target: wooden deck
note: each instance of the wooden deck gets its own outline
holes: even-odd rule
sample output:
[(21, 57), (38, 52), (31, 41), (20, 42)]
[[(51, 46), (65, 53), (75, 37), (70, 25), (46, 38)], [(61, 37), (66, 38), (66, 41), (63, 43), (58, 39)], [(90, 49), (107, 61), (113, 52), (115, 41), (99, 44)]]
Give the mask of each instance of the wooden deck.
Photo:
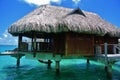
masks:
[[(26, 55), (26, 58), (37, 59), (54, 59), (55, 58), (52, 53), (36, 53), (36, 57), (33, 57), (33, 53), (27, 52), (19, 52), (20, 55)], [(107, 54), (107, 59), (110, 60), (120, 61), (120, 54)], [(64, 59), (77, 59), (85, 57), (84, 58), (86, 57), (83, 56), (74, 56), (76, 55), (72, 56), (62, 56), (62, 58), (59, 54), (59, 58)], [(11, 51), (7, 52), (2, 52), (1, 51), (0, 56), (3, 55), (16, 55), (19, 53), (16, 51)], [(106, 55), (105, 57), (105, 54), (100, 54), (96, 56), (96, 58), (101, 59), (105, 59)], [(56, 56), (58, 56), (57, 54)], [(93, 59), (93, 56), (92, 57)]]
[[(18, 51), (5, 51), (7, 52), (2, 52), (1, 51), (0, 56), (5, 55), (17, 55), (18, 53)], [(19, 52), (20, 55), (25, 55), (25, 52)]]
[[(104, 44), (99, 45), (101, 46), (97, 46), (96, 51), (96, 56), (95, 54), (97, 60), (98, 58), (99, 62), (101, 60), (105, 62), (105, 63), (113, 61), (116, 62), (116, 61), (120, 61), (120, 45), (118, 44), (111, 44), (104, 43)], [(108, 50), (111, 49), (111, 51)], [(102, 49), (103, 46), (103, 51)], [(110, 47), (111, 47), (111, 48), (110, 49)], [(112, 54), (111, 55), (111, 53), (112, 53)]]
[[(120, 54), (107, 54), (107, 60), (110, 61), (120, 61)], [(105, 54), (100, 54), (102, 55), (98, 55), (97, 58), (100, 59), (105, 59), (106, 58)]]

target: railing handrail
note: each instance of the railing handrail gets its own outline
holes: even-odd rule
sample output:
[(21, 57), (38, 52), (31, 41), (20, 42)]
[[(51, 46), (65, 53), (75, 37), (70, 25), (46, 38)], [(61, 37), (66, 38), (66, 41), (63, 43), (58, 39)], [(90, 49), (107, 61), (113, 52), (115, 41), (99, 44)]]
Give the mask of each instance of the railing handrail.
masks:
[[(106, 44), (109, 45), (119, 45), (117, 44)], [(101, 44), (99, 45), (103, 45), (105, 44)]]

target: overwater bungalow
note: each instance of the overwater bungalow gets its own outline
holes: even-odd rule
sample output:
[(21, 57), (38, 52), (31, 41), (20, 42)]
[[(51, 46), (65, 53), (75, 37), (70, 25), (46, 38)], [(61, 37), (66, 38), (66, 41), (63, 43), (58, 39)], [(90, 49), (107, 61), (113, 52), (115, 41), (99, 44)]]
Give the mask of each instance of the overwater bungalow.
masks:
[[(66, 8), (62, 7), (47, 5), (43, 5), (33, 11), (16, 22), (11, 25), (8, 30), (8, 31), (11, 35), (19, 37), (18, 38), (18, 54), (23, 53), (25, 54), (27, 58), (39, 60), (41, 62), (45, 62), (40, 60), (47, 60), (48, 60), (48, 65), (50, 65), (50, 60), (55, 60), (56, 62), (56, 70), (59, 70), (59, 63), (61, 59), (76, 59), (84, 57), (89, 61), (89, 59), (94, 58), (99, 57), (103, 57), (105, 56), (101, 54), (106, 54), (104, 55), (110, 54), (119, 53), (118, 38), (119, 40), (120, 34), (120, 29), (108, 22), (103, 19), (98, 15), (95, 13), (84, 11), (79, 8), (73, 9)], [(31, 41), (29, 43), (23, 42), (22, 38), (24, 37), (28, 37)], [(17, 65), (19, 65), (19, 56), (18, 58)], [(107, 60), (108, 62), (108, 58), (106, 58), (105, 61)], [(103, 56), (98, 56), (100, 54)]]

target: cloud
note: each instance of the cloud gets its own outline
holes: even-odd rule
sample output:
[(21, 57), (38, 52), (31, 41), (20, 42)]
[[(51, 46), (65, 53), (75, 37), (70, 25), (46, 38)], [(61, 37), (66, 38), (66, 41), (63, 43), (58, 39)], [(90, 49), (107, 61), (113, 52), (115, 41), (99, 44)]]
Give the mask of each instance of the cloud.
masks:
[(5, 45), (17, 45), (18, 42), (16, 37), (14, 37), (10, 34), (6, 31), (8, 30), (5, 30), (5, 31), (1, 37), (0, 38), (0, 44)]
[[(52, 2), (59, 3), (61, 3), (61, 0), (23, 0), (25, 2), (31, 5), (35, 5), (38, 6), (42, 5), (49, 4)], [(21, 0), (19, 0), (21, 1), (23, 1)]]
[[(18, 45), (18, 37), (13, 37), (11, 34), (10, 35), (6, 29), (2, 35), (1, 37), (0, 35), (0, 45)], [(29, 38), (23, 37), (23, 41), (29, 41), (30, 43), (31, 40)]]
[(76, 5), (82, 0), (72, 0), (75, 4)]
[(3, 35), (6, 39), (8, 36), (7, 34), (3, 34)]

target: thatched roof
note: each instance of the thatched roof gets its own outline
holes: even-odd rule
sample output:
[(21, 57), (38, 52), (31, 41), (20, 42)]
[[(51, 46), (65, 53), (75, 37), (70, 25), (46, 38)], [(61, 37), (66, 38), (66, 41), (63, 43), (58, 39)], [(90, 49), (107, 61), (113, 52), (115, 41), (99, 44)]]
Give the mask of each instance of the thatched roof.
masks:
[(46, 5), (45, 5), (36, 9), (32, 12), (25, 16), (21, 19), (14, 23), (9, 27), (8, 32), (15, 36), (19, 35), (20, 34), (29, 33), (33, 31), (35, 32), (46, 33), (52, 33), (67, 32), (71, 31), (72, 32), (82, 33), (93, 34), (97, 34), (102, 35), (102, 36), (107, 34), (114, 37), (120, 37), (120, 30), (119, 32), (118, 28), (107, 22), (98, 16), (97, 14), (80, 10), (79, 8), (74, 10), (74, 9), (65, 8), (61, 7)]

